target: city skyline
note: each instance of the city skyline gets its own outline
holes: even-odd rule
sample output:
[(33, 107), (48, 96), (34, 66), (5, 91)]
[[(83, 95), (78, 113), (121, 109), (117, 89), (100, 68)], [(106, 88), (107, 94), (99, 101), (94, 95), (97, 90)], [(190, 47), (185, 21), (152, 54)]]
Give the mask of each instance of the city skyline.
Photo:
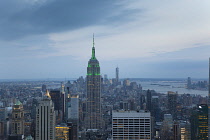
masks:
[(101, 75), (107, 74), (109, 78), (115, 77), (115, 68), (118, 66), (120, 70), (120, 78), (185, 78), (189, 77), (196, 78), (208, 78), (208, 61), (210, 48), (208, 39), (210, 36), (208, 32), (209, 15), (210, 11), (209, 8), (210, 2), (206, 0), (201, 2), (195, 1), (152, 1), (112, 1), (100, 1), (92, 0), (87, 2), (81, 1), (73, 1), (63, 0), (59, 1), (53, 0), (26, 0), (22, 1), (4, 1), (0, 2), (1, 15), (0, 23), (1, 27), (0, 32), (0, 44), (1, 48), (0, 55), (0, 62), (1, 68), (0, 75), (0, 79), (29, 79), (66, 78), (75, 78), (86, 75), (85, 69), (87, 65), (86, 61), (90, 56), (92, 40), (92, 34), (95, 33), (95, 39), (98, 57), (101, 65)]

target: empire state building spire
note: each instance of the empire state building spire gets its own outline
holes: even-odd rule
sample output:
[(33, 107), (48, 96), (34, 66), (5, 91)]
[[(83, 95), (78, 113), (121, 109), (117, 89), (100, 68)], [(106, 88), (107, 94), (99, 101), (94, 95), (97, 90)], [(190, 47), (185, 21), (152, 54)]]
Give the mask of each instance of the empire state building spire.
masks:
[(93, 44), (92, 51), (92, 55), (91, 59), (96, 59), (95, 54), (95, 48), (94, 44), (95, 46), (94, 37), (94, 33), (93, 35)]

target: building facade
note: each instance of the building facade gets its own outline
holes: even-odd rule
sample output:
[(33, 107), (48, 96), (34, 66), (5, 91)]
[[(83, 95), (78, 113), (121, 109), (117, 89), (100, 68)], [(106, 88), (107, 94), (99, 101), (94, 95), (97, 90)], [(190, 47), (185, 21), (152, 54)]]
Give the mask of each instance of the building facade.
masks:
[(143, 111), (136, 112), (138, 111), (113, 111), (112, 114), (112, 138), (113, 140), (124, 139), (137, 140), (142, 139), (147, 140), (151, 140), (151, 116), (150, 112), (146, 112), (142, 110)]
[(62, 125), (57, 125), (55, 129), (56, 134), (55, 132), (55, 134), (56, 140), (58, 139), (59, 140), (70, 140), (69, 134), (70, 128), (71, 127), (69, 127), (65, 124), (60, 124)]
[(147, 96), (146, 94), (147, 101), (146, 106), (148, 111), (149, 110), (151, 113), (152, 104), (151, 99), (152, 101), (152, 94), (150, 90), (147, 90)]
[(86, 129), (101, 129), (102, 125), (101, 105), (101, 82), (100, 67), (99, 62), (96, 58), (95, 55), (94, 38), (93, 39), (92, 56), (88, 63), (87, 72), (86, 82), (87, 88), (87, 102), (86, 100), (87, 105), (85, 122), (86, 124)]
[(36, 140), (55, 140), (55, 116), (54, 105), (52, 101), (48, 91), (47, 91), (43, 98), (40, 102), (37, 108), (36, 109), (36, 135), (35, 133)]
[[(208, 116), (210, 116), (210, 57), (209, 59), (209, 84), (208, 88), (209, 92), (208, 93)], [(208, 128), (210, 128), (210, 121), (210, 117), (208, 117)], [(208, 131), (208, 140), (210, 140), (210, 129)]]
[(11, 126), (11, 136), (10, 134), (9, 139), (11, 139), (11, 137), (17, 137), (15, 138), (22, 137), (23, 137), (24, 133), (24, 128), (25, 130), (24, 123), (24, 112), (22, 103), (19, 101), (17, 101), (13, 106), (12, 111)]
[(198, 127), (197, 125), (198, 129), (198, 139), (201, 140), (208, 140), (208, 105), (206, 104), (199, 104), (197, 110), (198, 108), (198, 117), (197, 115), (198, 119), (197, 117), (198, 121)]
[(191, 77), (188, 77), (187, 80), (187, 89), (191, 89), (192, 88)]
[(118, 86), (119, 82), (119, 68), (117, 66), (116, 71), (116, 83)]
[(70, 119), (79, 120), (79, 96), (77, 95), (72, 95), (71, 98), (71, 106), (69, 112), (69, 117), (68, 118)]
[(64, 112), (65, 108), (65, 100), (64, 102), (65, 98), (65, 94), (64, 93), (63, 88), (61, 85), (61, 90), (50, 90), (49, 95), (50, 93), (51, 100), (53, 101), (54, 105), (55, 112), (56, 116), (56, 121), (57, 123), (61, 123), (64, 119), (64, 115), (65, 111)]
[(178, 93), (176, 92), (168, 91), (168, 108), (169, 112), (173, 117), (173, 119), (176, 119), (177, 117), (177, 99)]
[(180, 131), (181, 135), (181, 140), (191, 140), (191, 124), (187, 121), (183, 122), (181, 122), (180, 125), (180, 130), (181, 132)]

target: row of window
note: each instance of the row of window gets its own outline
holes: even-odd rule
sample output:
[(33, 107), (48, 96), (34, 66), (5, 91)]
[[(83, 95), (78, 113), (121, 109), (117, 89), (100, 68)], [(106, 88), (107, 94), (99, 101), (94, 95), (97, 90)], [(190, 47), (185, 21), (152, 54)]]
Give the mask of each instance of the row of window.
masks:
[(147, 125), (145, 124), (150, 124), (150, 122), (144, 122), (142, 123), (113, 123), (113, 125), (145, 125), (143, 124)]
[(130, 133), (113, 133), (113, 137), (115, 135), (140, 135), (141, 134), (146, 135), (150, 135), (150, 132), (142, 133), (136, 133), (132, 132)]
[(130, 123), (137, 122), (135, 123), (142, 122), (150, 122), (150, 119), (113, 119), (113, 122), (118, 123), (116, 122), (121, 123), (122, 123), (125, 122), (123, 123), (130, 122)]
[(137, 128), (120, 128), (116, 129), (118, 128), (113, 128), (113, 131), (125, 131), (129, 130), (130, 131), (135, 131), (133, 130), (138, 131), (140, 131), (138, 130), (143, 131), (150, 130), (150, 128), (139, 128), (141, 129)]

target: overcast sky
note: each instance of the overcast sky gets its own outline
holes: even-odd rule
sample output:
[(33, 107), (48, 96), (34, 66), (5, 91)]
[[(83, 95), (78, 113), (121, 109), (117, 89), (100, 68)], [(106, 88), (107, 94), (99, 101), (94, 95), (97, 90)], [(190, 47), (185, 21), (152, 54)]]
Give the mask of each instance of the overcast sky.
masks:
[(0, 79), (62, 78), (77, 78), (80, 76), (85, 76), (87, 64), (91, 56), (92, 38), (93, 32), (95, 35), (96, 56), (100, 63), (101, 69), (101, 74), (108, 74), (109, 79), (115, 76), (115, 68), (118, 66), (120, 70), (120, 78), (186, 78), (189, 76), (193, 78), (208, 78), (208, 61), (210, 54), (210, 1), (208, 0), (144, 0), (6, 0), (0, 2)]

